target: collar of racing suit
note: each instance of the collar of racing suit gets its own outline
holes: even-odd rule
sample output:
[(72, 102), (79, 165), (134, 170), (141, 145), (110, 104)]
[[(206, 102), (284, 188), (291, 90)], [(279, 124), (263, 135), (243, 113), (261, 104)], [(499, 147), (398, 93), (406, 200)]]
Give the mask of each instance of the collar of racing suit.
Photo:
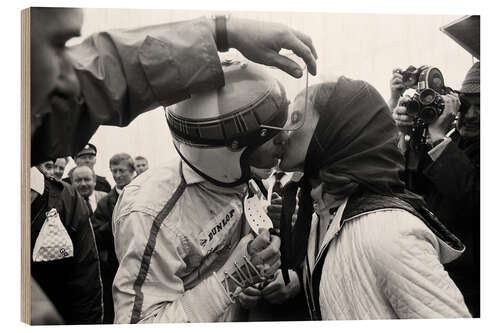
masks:
[(197, 184), (202, 187), (212, 192), (222, 193), (229, 194), (236, 194), (243, 198), (246, 193), (248, 188), (247, 184), (242, 184), (237, 186), (231, 187), (222, 187), (211, 183), (205, 179), (191, 168), (190, 168), (188, 164), (181, 160), (181, 172), (188, 186), (190, 185)]

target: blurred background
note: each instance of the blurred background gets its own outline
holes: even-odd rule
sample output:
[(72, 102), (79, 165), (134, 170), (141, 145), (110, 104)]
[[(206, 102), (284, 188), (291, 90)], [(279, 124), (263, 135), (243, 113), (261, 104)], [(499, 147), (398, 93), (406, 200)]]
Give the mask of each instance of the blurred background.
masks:
[[(442, 72), (447, 86), (458, 89), (467, 71), (473, 63), (473, 57), (455, 42), (438, 29), (443, 26), (461, 17), (448, 15), (357, 14), (278, 12), (230, 12), (234, 16), (283, 23), (311, 35), (318, 54), (318, 76), (309, 78), (309, 85), (342, 75), (367, 81), (377, 88), (386, 100), (390, 97), (389, 83), (393, 68), (399, 67), (404, 69), (411, 65), (418, 67), (425, 64), (438, 67)], [(101, 126), (90, 141), (97, 146), (97, 162), (95, 166), (96, 173), (106, 177), (109, 182), (115, 185), (107, 164), (114, 153), (126, 152), (133, 156), (142, 155), (148, 159), (151, 168), (178, 158), (166, 124), (163, 107), (140, 116), (126, 128)], [(85, 9), (82, 36), (70, 42), (77, 43), (87, 36), (95, 32), (108, 29), (127, 28), (184, 20), (219, 13), (215, 11), (148, 10), (143, 9)], [(284, 84), (290, 99), (305, 87), (305, 77), (297, 80), (275, 71)], [(236, 51), (232, 51), (228, 54), (221, 54), (221, 58), (229, 58), (237, 56)], [(71, 160), (66, 169), (66, 173), (75, 165)]]

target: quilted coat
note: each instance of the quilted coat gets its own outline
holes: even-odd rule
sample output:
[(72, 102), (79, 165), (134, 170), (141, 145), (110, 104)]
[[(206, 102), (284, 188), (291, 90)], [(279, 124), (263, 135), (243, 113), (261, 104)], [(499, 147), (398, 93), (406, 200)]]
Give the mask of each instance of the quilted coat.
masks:
[[(316, 214), (313, 219), (308, 244), (308, 252), (303, 276), (306, 290), (312, 291), (311, 277), (316, 269), (322, 269), (319, 284), (319, 309), (314, 309), (314, 302), (308, 299), (312, 312), (319, 311), (323, 320), (336, 320), (410, 318), (447, 318), (470, 317), (462, 295), (443, 267), (443, 263), (453, 260), (461, 254), (439, 238), (416, 216), (403, 209), (384, 209), (363, 213), (341, 222), (341, 217), (346, 205), (346, 200), (333, 218), (327, 217), (331, 222), (323, 236), (323, 240), (319, 242), (319, 220)], [(323, 265), (317, 264), (323, 259)]]

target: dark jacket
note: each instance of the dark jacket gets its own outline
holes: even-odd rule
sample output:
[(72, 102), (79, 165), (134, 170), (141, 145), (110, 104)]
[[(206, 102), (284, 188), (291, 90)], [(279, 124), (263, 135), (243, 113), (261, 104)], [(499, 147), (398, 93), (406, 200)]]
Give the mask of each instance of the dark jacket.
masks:
[(112, 216), (114, 208), (118, 199), (119, 195), (115, 187), (104, 197), (100, 200), (94, 213), (93, 224), (100, 260), (104, 294), (104, 323), (112, 323), (114, 318), (113, 302), (112, 295), (112, 284), (118, 268), (118, 262), (115, 251), (114, 244), (114, 239), (112, 231)]
[[(107, 178), (97, 175), (96, 176), (96, 183), (95, 190), (103, 192), (108, 193), (111, 191), (111, 187), (109, 183), (106, 179)], [(61, 180), (65, 181), (69, 184), (72, 184), (71, 178), (69, 177), (67, 177)]]
[(425, 155), (420, 166), (420, 172), (411, 174), (411, 190), (423, 196), (430, 208), (450, 231), (458, 237), (466, 246), (466, 250), (461, 258), (446, 266), (448, 272), (463, 294), (466, 302), (474, 316), (479, 316), (480, 252), (480, 140), (464, 140), (456, 132), (451, 141), (436, 161)]
[(31, 274), (52, 302), (67, 324), (92, 324), (101, 323), (103, 314), (102, 303), (102, 289), (97, 250), (89, 219), (89, 213), (82, 197), (70, 186), (53, 178), (45, 178), (45, 185), (44, 194), (36, 198), (31, 205), (31, 258), (33, 257), (33, 248), (45, 219), (45, 213), (56, 207), (61, 220), (73, 243), (74, 253), (73, 257), (44, 262), (31, 262)]
[(66, 50), (78, 77), (83, 98), (65, 100), (64, 106), (54, 108), (42, 118), (42, 124), (31, 137), (31, 164), (36, 165), (42, 162), (64, 156), (73, 156), (85, 146), (100, 125), (127, 126), (131, 121), (144, 112), (154, 109), (161, 105), (167, 106), (188, 98), (193, 94), (224, 87), (224, 77), (212, 31), (211, 20), (205, 17), (192, 20), (157, 25), (135, 29), (115, 29), (96, 33), (88, 37), (81, 43)]

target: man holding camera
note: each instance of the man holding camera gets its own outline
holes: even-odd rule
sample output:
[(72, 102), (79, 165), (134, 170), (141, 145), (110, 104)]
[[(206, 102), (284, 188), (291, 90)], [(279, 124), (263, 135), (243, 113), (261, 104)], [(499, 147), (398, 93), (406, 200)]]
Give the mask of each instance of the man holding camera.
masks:
[[(423, 154), (419, 154), (420, 158), (415, 169), (407, 173), (407, 186), (413, 191), (423, 196), (431, 209), (450, 230), (465, 243), (467, 249), (462, 257), (446, 267), (450, 275), (462, 292), (473, 317), (479, 317), (480, 309), (479, 295), (480, 273), (479, 267), (480, 259), (479, 227), (480, 197), (480, 63), (478, 62), (471, 67), (464, 80), (459, 94), (453, 93), (441, 96), (444, 106), (442, 114), (427, 125), (427, 147)], [(394, 71), (391, 83), (391, 99), (389, 103), (393, 111), (393, 117), (402, 134), (402, 138), (407, 139), (414, 123), (414, 117), (409, 115), (405, 105), (410, 98), (406, 96), (399, 98), (407, 86), (400, 71)]]

